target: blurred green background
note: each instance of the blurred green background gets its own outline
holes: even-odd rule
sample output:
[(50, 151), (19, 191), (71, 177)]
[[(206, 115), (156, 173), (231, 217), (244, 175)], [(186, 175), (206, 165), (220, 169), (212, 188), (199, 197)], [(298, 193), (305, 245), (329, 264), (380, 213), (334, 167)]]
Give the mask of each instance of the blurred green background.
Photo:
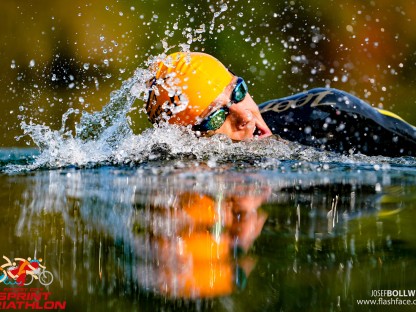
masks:
[[(172, 48), (169, 52), (178, 51), (183, 44), (190, 44), (190, 49), (211, 53), (249, 82), (250, 91), (257, 103), (284, 96), (315, 87), (335, 87), (354, 94), (375, 106), (392, 110), (411, 123), (416, 124), (416, 113), (413, 108), (416, 100), (416, 1), (313, 0), (291, 1), (231, 0), (227, 1), (131, 0), (117, 1), (9, 0), (0, 2), (0, 59), (1, 125), (0, 146), (23, 146), (32, 142), (27, 138), (16, 141), (15, 137), (21, 135), (20, 122), (24, 120), (47, 125), (54, 129), (60, 129), (62, 114), (70, 108), (89, 111), (98, 110), (109, 101), (110, 91), (119, 89), (122, 82), (132, 76), (136, 68), (143, 67), (145, 60), (164, 51), (164, 44)], [(132, 114), (132, 126), (137, 133), (149, 126), (145, 117), (136, 110)], [(72, 124), (79, 118), (79, 114), (71, 117)], [(138, 100), (135, 105), (139, 108), (144, 104)]]

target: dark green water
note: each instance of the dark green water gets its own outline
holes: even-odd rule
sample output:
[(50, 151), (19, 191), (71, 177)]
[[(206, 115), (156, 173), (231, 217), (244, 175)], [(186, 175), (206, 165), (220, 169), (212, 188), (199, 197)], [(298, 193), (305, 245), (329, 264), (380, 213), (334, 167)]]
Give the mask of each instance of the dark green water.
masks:
[[(372, 294), (377, 290), (409, 291), (416, 288), (416, 234), (415, 227), (416, 171), (413, 167), (396, 164), (382, 166), (365, 164), (328, 163), (324, 166), (306, 162), (285, 161), (272, 169), (262, 169), (249, 164), (224, 163), (211, 168), (200, 161), (148, 162), (132, 167), (101, 166), (87, 169), (69, 168), (54, 170), (39, 170), (23, 173), (1, 174), (0, 208), (2, 212), (1, 225), (1, 253), (8, 258), (40, 258), (54, 279), (50, 285), (44, 287), (38, 279), (26, 286), (19, 286), (28, 292), (35, 287), (50, 292), (50, 300), (66, 303), (66, 311), (185, 311), (202, 310), (227, 311), (413, 311), (413, 306), (358, 304), (357, 300), (380, 299)], [(30, 150), (2, 151), (2, 165), (31, 163), (34, 152)], [(393, 296), (385, 299), (415, 300), (416, 296), (405, 297)], [(0, 292), (19, 287), (2, 283)]]

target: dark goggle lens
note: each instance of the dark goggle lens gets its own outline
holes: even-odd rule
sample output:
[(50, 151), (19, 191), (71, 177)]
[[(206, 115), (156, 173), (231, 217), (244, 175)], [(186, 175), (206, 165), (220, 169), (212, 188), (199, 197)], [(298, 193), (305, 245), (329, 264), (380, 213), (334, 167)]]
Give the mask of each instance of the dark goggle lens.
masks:
[(231, 98), (232, 102), (235, 103), (241, 102), (245, 97), (248, 92), (248, 88), (244, 80), (240, 77), (238, 77), (236, 85), (232, 93)]
[[(207, 117), (198, 125), (194, 126), (194, 130), (205, 132), (206, 131), (214, 131), (220, 128), (224, 123), (227, 117), (228, 113), (228, 108), (224, 107), (219, 109)], [(248, 92), (248, 88), (244, 80), (240, 77), (238, 77), (236, 84), (232, 92), (231, 97), (231, 104), (238, 103), (242, 101), (245, 97)]]
[(220, 128), (224, 123), (228, 114), (227, 110), (223, 108), (220, 108), (212, 114), (206, 118), (205, 118), (203, 122), (197, 126), (196, 127), (197, 130), (202, 131), (214, 131)]

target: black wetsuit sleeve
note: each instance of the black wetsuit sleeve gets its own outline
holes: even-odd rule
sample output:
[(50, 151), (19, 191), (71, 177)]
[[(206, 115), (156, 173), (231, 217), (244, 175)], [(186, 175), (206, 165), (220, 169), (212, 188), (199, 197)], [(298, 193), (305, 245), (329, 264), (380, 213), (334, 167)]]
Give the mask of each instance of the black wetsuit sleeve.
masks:
[(278, 134), (285, 139), (298, 142), (302, 144), (341, 153), (355, 153), (359, 152), (368, 155), (381, 155), (393, 157), (402, 156), (416, 156), (416, 128), (407, 123), (397, 116), (393, 114), (373, 107), (356, 97), (340, 90), (319, 88), (280, 99), (273, 100), (263, 103), (259, 107), (263, 118), (274, 134)]

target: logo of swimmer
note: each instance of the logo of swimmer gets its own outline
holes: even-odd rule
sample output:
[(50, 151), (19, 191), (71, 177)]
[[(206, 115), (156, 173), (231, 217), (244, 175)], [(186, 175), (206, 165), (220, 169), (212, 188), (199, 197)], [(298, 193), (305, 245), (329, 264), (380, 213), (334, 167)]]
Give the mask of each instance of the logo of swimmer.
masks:
[(46, 286), (51, 284), (53, 280), (53, 274), (45, 269), (47, 268), (41, 264), (42, 259), (31, 259), (30, 257), (26, 259), (20, 258), (15, 258), (12, 263), (9, 258), (5, 256), (2, 256), (7, 262), (0, 266), (0, 283), (3, 283), (7, 285), (19, 285), (17, 286), (29, 285), (35, 280), (39, 280), (40, 284)]

